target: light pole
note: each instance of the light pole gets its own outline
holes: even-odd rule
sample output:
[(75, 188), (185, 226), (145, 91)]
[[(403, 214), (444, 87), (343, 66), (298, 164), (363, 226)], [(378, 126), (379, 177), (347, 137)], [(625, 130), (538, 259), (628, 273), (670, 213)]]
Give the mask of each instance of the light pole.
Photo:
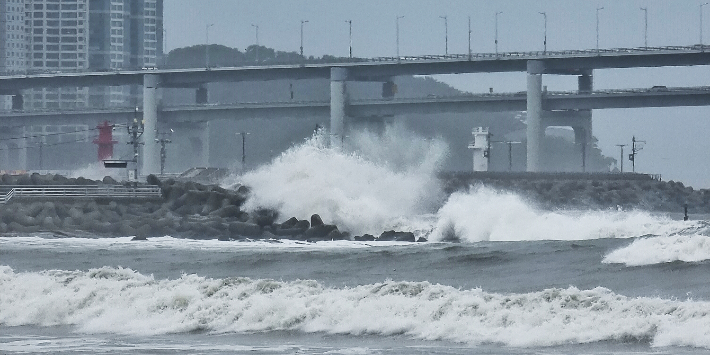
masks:
[(647, 48), (648, 46), (648, 9), (645, 7), (641, 7), (640, 10), (644, 11), (644, 48)]
[(599, 12), (605, 8), (603, 7), (598, 7), (596, 10), (596, 49), (598, 55), (599, 53)]
[(703, 38), (703, 7), (709, 4), (708, 2), (704, 3), (699, 6), (700, 10), (699, 12), (700, 20), (699, 27), (700, 25), (699, 31), (699, 35), (701, 51), (704, 51)]
[(242, 132), (237, 133), (240, 134), (242, 139), (242, 169), (245, 170), (246, 168), (245, 161), (246, 163), (245, 144), (245, 139), (246, 135), (250, 134), (250, 133), (242, 131)]
[(495, 49), (496, 57), (498, 54), (498, 16), (504, 12), (496, 12), (495, 15)]
[(471, 26), (471, 18), (472, 17), (468, 16), (468, 50), (469, 62), (472, 58), (471, 43), (471, 33), (472, 35)]
[(633, 153), (629, 154), (629, 159), (631, 160), (632, 164), (632, 172), (635, 172), (635, 158), (638, 152), (642, 150), (643, 146), (646, 142), (642, 140), (637, 140), (634, 135), (632, 138), (632, 152)]
[(627, 145), (625, 144), (617, 144), (616, 146), (620, 147), (620, 173), (623, 173), (623, 160), (624, 156), (623, 151), (623, 147)]
[(346, 20), (345, 23), (346, 21), (349, 25), (349, 58), (351, 58), (353, 57), (352, 48), (352, 20)]
[(397, 16), (396, 19), (396, 49), (397, 61), (400, 61), (400, 48), (399, 29), (399, 20), (405, 17), (403, 16)]
[(539, 14), (543, 15), (544, 19), (544, 40), (543, 45), (544, 43), (544, 48), (543, 52), (544, 54), (546, 53), (547, 43), (547, 17), (546, 12), (539, 12)]
[(206, 27), (206, 35), (205, 54), (205, 62), (206, 68), (209, 68), (209, 60), (210, 62), (209, 53), (209, 28), (213, 26), (215, 24), (213, 23), (211, 24), (207, 24)]
[(310, 22), (307, 20), (301, 20), (300, 33), (300, 54), (302, 58), (304, 53), (303, 48), (303, 32), (304, 24)]
[(255, 46), (256, 54), (255, 52), (256, 58), (256, 62), (259, 62), (259, 26), (254, 24), (251, 24), (251, 26), (255, 28), (255, 40), (256, 48)]
[(443, 16), (440, 16), (438, 17), (444, 20), (445, 30), (445, 55), (448, 55), (448, 16), (447, 15)]
[[(167, 138), (166, 137), (167, 133), (161, 133), (161, 138), (157, 138), (156, 137), (155, 142), (160, 144), (161, 145), (160, 156), (160, 175), (164, 175), (165, 168), (165, 164), (167, 156), (166, 144), (172, 143), (171, 139)], [(170, 128), (170, 136), (174, 131), (175, 130), (171, 129)]]

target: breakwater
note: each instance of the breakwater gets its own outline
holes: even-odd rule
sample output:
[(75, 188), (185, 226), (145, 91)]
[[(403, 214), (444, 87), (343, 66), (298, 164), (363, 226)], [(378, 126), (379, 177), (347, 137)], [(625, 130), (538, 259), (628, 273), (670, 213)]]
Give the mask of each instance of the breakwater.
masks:
[[(351, 235), (346, 231), (339, 230), (338, 226), (324, 222), (315, 210), (309, 220), (300, 220), (294, 217), (280, 216), (275, 210), (263, 209), (247, 212), (242, 207), (251, 192), (245, 185), (227, 189), (214, 185), (205, 185), (193, 182), (168, 179), (162, 182), (154, 176), (148, 176), (148, 184), (160, 185), (162, 194), (159, 198), (145, 200), (100, 198), (88, 199), (51, 198), (39, 200), (15, 199), (0, 207), (0, 233), (26, 233), (47, 232), (61, 235), (134, 236), (138, 239), (166, 235), (194, 239), (215, 238), (227, 240), (250, 239), (292, 239), (308, 241), (331, 240), (382, 240), (415, 241), (415, 236), (408, 232), (387, 231), (377, 235)], [(446, 194), (481, 186), (513, 192), (526, 197), (530, 202), (544, 209), (641, 209), (651, 211), (679, 213), (687, 205), (690, 213), (710, 213), (710, 190), (695, 190), (678, 182), (665, 182), (634, 176), (628, 179), (592, 177), (574, 177), (562, 175), (550, 179), (526, 178), (522, 176), (505, 178), (470, 174), (449, 174), (441, 176), (442, 186)], [(118, 184), (109, 177), (96, 181), (81, 178), (71, 179), (57, 175), (33, 175), (16, 176), (1, 175), (2, 186), (53, 185), (87, 185)]]

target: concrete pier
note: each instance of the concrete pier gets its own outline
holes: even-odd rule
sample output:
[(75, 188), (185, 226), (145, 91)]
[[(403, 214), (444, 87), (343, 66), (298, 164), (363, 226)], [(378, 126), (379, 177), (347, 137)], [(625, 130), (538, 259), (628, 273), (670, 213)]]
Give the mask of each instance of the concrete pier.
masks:
[(332, 148), (342, 148), (344, 139), (345, 129), (346, 108), (348, 99), (347, 92), (346, 81), (348, 77), (348, 70), (344, 68), (336, 67), (331, 68), (330, 79), (331, 86), (330, 95), (330, 143)]
[(159, 174), (160, 170), (160, 145), (156, 142), (157, 136), (157, 127), (158, 119), (157, 115), (158, 89), (160, 80), (158, 75), (146, 74), (144, 76), (143, 99), (143, 122), (144, 128), (143, 139), (144, 147), (143, 145), (142, 169), (139, 174), (144, 175), (155, 174)]
[(536, 60), (531, 60), (527, 62), (527, 153), (527, 172), (537, 172), (541, 170), (540, 162), (541, 146), (544, 133), (542, 122), (542, 75), (545, 69), (544, 62)]

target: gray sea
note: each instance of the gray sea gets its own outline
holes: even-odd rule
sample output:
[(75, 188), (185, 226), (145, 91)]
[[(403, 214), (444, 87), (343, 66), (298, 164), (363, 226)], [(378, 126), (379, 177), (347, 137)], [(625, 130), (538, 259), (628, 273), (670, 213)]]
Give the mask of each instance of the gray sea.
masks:
[(131, 242), (131, 235), (112, 238), (59, 238), (50, 233), (0, 236), (0, 354), (15, 354), (572, 354), (710, 354), (710, 222), (701, 219), (679, 220), (668, 215), (641, 211), (545, 210), (515, 194), (478, 187), (445, 197), (437, 190), (434, 171), (438, 157), (430, 141), (394, 138), (380, 143), (409, 154), (423, 147), (406, 144), (424, 144), (430, 153), (390, 155), (395, 149), (363, 150), (358, 154), (328, 150), (310, 141), (283, 154), (268, 165), (225, 182), (227, 187), (242, 183), (252, 187), (252, 195), (243, 208), (271, 207), (280, 211), (282, 220), (292, 216), (304, 219), (317, 210), (323, 220), (355, 234), (393, 229), (409, 231), (429, 241), (418, 243), (336, 241), (312, 243), (283, 240), (242, 241), (190, 240), (166, 236)]

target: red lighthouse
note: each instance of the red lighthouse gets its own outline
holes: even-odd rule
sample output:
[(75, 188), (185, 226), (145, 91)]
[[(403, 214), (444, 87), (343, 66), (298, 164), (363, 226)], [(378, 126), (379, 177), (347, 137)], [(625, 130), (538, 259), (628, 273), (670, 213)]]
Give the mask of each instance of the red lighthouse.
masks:
[(107, 159), (111, 159), (113, 154), (113, 145), (118, 142), (112, 139), (112, 135), (113, 125), (110, 125), (107, 120), (104, 123), (96, 127), (99, 132), (99, 137), (92, 142), (98, 145), (98, 158), (100, 162)]

